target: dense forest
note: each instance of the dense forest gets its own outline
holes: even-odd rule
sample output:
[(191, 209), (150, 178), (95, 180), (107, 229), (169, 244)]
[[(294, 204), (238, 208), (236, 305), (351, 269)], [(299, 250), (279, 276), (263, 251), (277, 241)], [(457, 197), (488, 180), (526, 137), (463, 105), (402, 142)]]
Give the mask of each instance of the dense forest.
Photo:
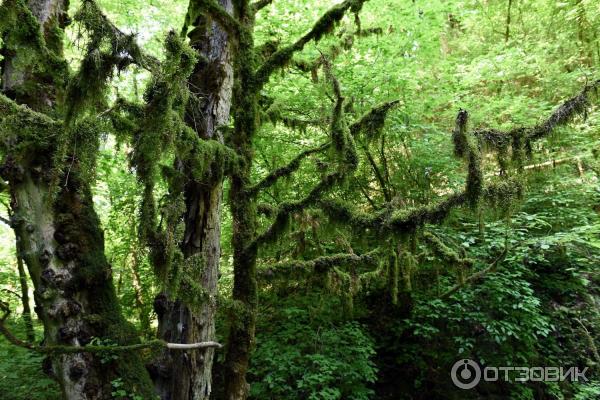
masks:
[(169, 400), (566, 399), (600, 399), (600, 2), (593, 0), (0, 0), (0, 400), (100, 399)]

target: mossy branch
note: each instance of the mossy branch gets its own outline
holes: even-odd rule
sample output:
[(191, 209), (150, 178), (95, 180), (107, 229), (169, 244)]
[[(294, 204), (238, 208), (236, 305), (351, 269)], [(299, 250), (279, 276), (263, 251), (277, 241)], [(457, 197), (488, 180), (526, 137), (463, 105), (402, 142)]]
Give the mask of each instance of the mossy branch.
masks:
[[(403, 210), (392, 210), (388, 208), (375, 213), (367, 213), (354, 210), (352, 206), (340, 200), (324, 200), (319, 202), (320, 207), (329, 217), (333, 221), (360, 231), (367, 231), (376, 234), (397, 234), (414, 232), (418, 228), (428, 223), (439, 223), (446, 219), (452, 210), (467, 204), (468, 199), (465, 191), (452, 194), (438, 202), (420, 207)], [(517, 180), (505, 180), (487, 185), (482, 191), (482, 197), (492, 203), (505, 202), (507, 197), (519, 197), (523, 190), (521, 182)]]
[(247, 191), (248, 195), (252, 196), (256, 196), (260, 191), (268, 188), (275, 184), (279, 179), (288, 177), (299, 169), (302, 160), (313, 154), (318, 153), (327, 149), (331, 146), (331, 143), (326, 143), (315, 148), (305, 150), (292, 159), (288, 164), (272, 171), (269, 174), (256, 184), (250, 187)]
[(271, 243), (280, 237), (287, 227), (291, 216), (294, 212), (299, 212), (317, 203), (326, 191), (330, 189), (344, 178), (344, 173), (340, 172), (333, 172), (326, 175), (303, 199), (296, 201), (285, 202), (279, 205), (277, 209), (278, 210), (274, 221), (270, 227), (256, 238), (247, 248), (255, 248), (265, 244)]
[(104, 104), (108, 83), (116, 70), (123, 70), (133, 63), (153, 73), (157, 73), (161, 66), (157, 59), (144, 53), (136, 42), (134, 34), (126, 34), (119, 30), (103, 13), (94, 0), (83, 0), (81, 7), (75, 15), (74, 20), (79, 23), (88, 36), (86, 53), (79, 67), (78, 71), (70, 81), (67, 88), (65, 121), (69, 122), (82, 110)]
[(272, 0), (259, 0), (251, 4), (251, 8), (255, 11), (253, 12), (256, 13), (268, 6), (274, 1)]
[(125, 46), (122, 50), (127, 51), (127, 55), (131, 58), (132, 63), (151, 72), (157, 71), (160, 66), (160, 61), (156, 58), (144, 52), (134, 40), (135, 36), (132, 34), (127, 34), (123, 32), (113, 24), (102, 11), (95, 0), (83, 0), (82, 5), (74, 17), (77, 22), (81, 23), (84, 29), (93, 35), (91, 39), (94, 45), (99, 43), (97, 41), (106, 38), (110, 40), (113, 45), (120, 42)]
[(359, 12), (363, 4), (368, 0), (345, 0), (345, 1), (332, 7), (315, 23), (311, 30), (292, 44), (276, 51), (265, 62), (256, 72), (255, 76), (256, 90), (260, 90), (269, 80), (272, 74), (277, 70), (284, 67), (290, 63), (295, 53), (303, 50), (307, 43), (313, 40), (317, 42), (324, 36), (332, 32), (335, 27), (341, 20), (349, 9), (354, 12)]
[(61, 134), (63, 130), (63, 125), (46, 115), (35, 111), (23, 105), (20, 105), (2, 94), (0, 94), (0, 149), (15, 151), (19, 150), (21, 155), (25, 156), (33, 154), (32, 149), (44, 149), (56, 145), (57, 139)]
[(506, 163), (504, 159), (510, 146), (512, 148), (513, 156), (513, 160), (520, 161), (525, 150), (531, 148), (531, 143), (546, 137), (550, 135), (558, 127), (569, 124), (575, 117), (581, 115), (586, 116), (588, 110), (591, 105), (590, 96), (592, 92), (596, 94), (600, 86), (600, 79), (586, 86), (580, 93), (566, 101), (554, 110), (550, 116), (542, 122), (532, 127), (521, 127), (513, 129), (509, 131), (503, 131), (495, 129), (482, 129), (472, 132), (481, 144), (498, 152), (499, 159), (502, 169), (505, 169)]
[(475, 262), (471, 259), (466, 257), (462, 257), (459, 253), (449, 247), (438, 237), (430, 232), (423, 233), (423, 238), (431, 247), (436, 255), (443, 260), (448, 262), (454, 265), (460, 265), (469, 268), (473, 266)]
[(258, 270), (258, 277), (267, 280), (282, 278), (286, 279), (292, 276), (296, 278), (309, 277), (316, 273), (321, 274), (328, 272), (335, 267), (368, 266), (377, 266), (379, 250), (373, 250), (373, 251), (360, 255), (348, 253), (343, 253), (319, 257), (312, 260), (303, 261), (297, 260), (278, 263)]
[(47, 115), (33, 110), (26, 106), (17, 103), (0, 92), (0, 120), (1, 120), (9, 116), (17, 116), (22, 119), (32, 121), (30, 120), (35, 120), (37, 125), (43, 125), (56, 127), (61, 126), (61, 124)]

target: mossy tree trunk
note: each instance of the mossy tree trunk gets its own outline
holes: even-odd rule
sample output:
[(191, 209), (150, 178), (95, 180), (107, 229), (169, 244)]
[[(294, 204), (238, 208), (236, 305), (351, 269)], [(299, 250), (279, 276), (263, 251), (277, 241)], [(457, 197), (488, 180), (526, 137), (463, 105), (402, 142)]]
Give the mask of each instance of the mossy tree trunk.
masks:
[[(20, 255), (26, 263), (34, 288), (35, 310), (44, 326), (44, 345), (86, 346), (95, 336), (116, 343), (130, 343), (136, 340), (137, 333), (122, 317), (112, 281), (111, 268), (104, 255), (104, 239), (99, 220), (93, 208), (93, 201), (89, 183), (81, 169), (78, 157), (72, 153), (64, 170), (55, 167), (56, 155), (65, 127), (43, 115), (56, 115), (58, 98), (64, 89), (64, 82), (54, 78), (61, 74), (56, 69), (66, 65), (62, 56), (62, 41), (68, 3), (64, 0), (31, 0), (26, 4), (21, 0), (6, 1), (3, 5), (3, 15), (17, 15), (14, 30), (8, 30), (4, 38), (2, 81), (2, 92), (17, 103), (27, 105), (37, 117), (28, 119), (26, 115), (17, 115), (15, 127), (3, 158), (0, 174), (9, 184), (13, 216), (11, 222), (17, 238)], [(81, 353), (62, 354), (58, 352), (50, 355), (44, 365), (46, 371), (58, 380), (65, 399), (111, 399), (112, 380), (121, 378), (127, 390), (147, 398), (152, 397), (152, 385), (138, 354), (133, 353), (116, 356)], [(39, 57), (33, 65), (29, 53), (37, 39), (38, 51), (42, 45), (51, 57)], [(10, 116), (0, 114), (4, 131), (10, 124)], [(36, 141), (22, 136), (35, 133)], [(14, 44), (24, 40), (23, 46)], [(41, 39), (36, 38), (41, 30)]]
[[(185, 230), (181, 248), (187, 267), (186, 274), (201, 287), (202, 299), (198, 304), (192, 304), (182, 296), (172, 300), (167, 292), (158, 296), (156, 303), (159, 320), (159, 338), (175, 343), (190, 343), (214, 340), (218, 273), (220, 257), (220, 239), (221, 233), (220, 218), (222, 207), (222, 177), (213, 174), (213, 179), (202, 181), (190, 179), (185, 183), (184, 194), (186, 208), (185, 215)], [(223, 142), (223, 136), (219, 128), (228, 124), (232, 97), (233, 71), (229, 36), (217, 23), (199, 13), (200, 2), (191, 0), (183, 30), (190, 40), (190, 44), (201, 56), (189, 80), (194, 97), (187, 107), (186, 122), (202, 139)], [(181, 400), (202, 400), (210, 398), (214, 348), (186, 352), (166, 350), (159, 361), (155, 384), (162, 399)], [(195, 176), (186, 163), (178, 159), (176, 167), (187, 177)], [(222, 8), (231, 14), (233, 10), (232, 0), (218, 0)], [(183, 286), (180, 291), (187, 290)]]

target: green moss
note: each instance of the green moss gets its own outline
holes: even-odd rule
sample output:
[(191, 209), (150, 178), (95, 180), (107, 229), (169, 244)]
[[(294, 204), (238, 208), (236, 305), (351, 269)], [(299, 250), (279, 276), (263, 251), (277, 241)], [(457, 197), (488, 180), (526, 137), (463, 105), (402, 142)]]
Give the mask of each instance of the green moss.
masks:
[(65, 119), (68, 123), (74, 118), (83, 115), (85, 111), (106, 107), (108, 84), (116, 71), (121, 71), (133, 63), (152, 70), (156, 69), (156, 61), (144, 54), (137, 44), (133, 34), (127, 35), (118, 30), (106, 17), (101, 11), (94, 0), (84, 0), (80, 8), (74, 16), (73, 20), (81, 26), (80, 35), (80, 40), (87, 40), (87, 45), (85, 55), (77, 73), (69, 80), (65, 105)]
[[(62, 30), (58, 27), (59, 21), (52, 20), (46, 23), (46, 27), (41, 27), (36, 18), (31, 12), (24, 0), (5, 0), (0, 7), (0, 33), (5, 51), (16, 54), (11, 59), (12, 66), (15, 71), (22, 71), (28, 75), (21, 85), (9, 88), (20, 102), (27, 103), (39, 110), (47, 111), (47, 105), (41, 100), (48, 97), (49, 92), (58, 97), (67, 79), (68, 69), (67, 64), (62, 57)], [(52, 87), (48, 86), (48, 82), (52, 82)]]

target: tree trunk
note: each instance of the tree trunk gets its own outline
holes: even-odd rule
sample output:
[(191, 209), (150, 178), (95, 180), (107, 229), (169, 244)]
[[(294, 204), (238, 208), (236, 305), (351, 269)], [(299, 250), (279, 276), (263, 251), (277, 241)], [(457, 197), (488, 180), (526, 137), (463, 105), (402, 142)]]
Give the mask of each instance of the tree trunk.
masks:
[[(236, 79), (239, 83), (235, 87), (235, 106), (234, 110), (235, 128), (233, 144), (238, 155), (244, 158), (243, 167), (232, 176), (229, 199), (233, 222), (232, 240), (234, 257), (234, 275), (233, 298), (234, 306), (227, 345), (225, 380), (226, 400), (244, 400), (248, 397), (249, 389), (246, 377), (255, 334), (257, 302), (257, 291), (256, 270), (257, 248), (250, 245), (256, 237), (256, 201), (246, 193), (251, 181), (251, 170), (253, 158), (252, 139), (256, 131), (256, 114), (258, 107), (258, 93), (254, 88), (253, 76), (254, 43), (253, 36), (249, 35), (239, 42), (235, 62)], [(253, 29), (254, 21), (252, 10), (241, 8), (239, 18), (244, 26), (249, 30)]]
[[(113, 343), (131, 343), (137, 339), (136, 331), (122, 318), (112, 280), (111, 269), (104, 255), (104, 239), (99, 220), (93, 208), (93, 200), (88, 180), (81, 178), (78, 161), (73, 154), (67, 173), (63, 174), (53, 167), (57, 138), (47, 145), (24, 148), (8, 147), (0, 168), (0, 174), (9, 184), (13, 216), (11, 221), (18, 243), (19, 256), (25, 261), (34, 287), (35, 310), (44, 326), (44, 345), (84, 346), (95, 337), (109, 340)], [(65, 354), (58, 352), (47, 358), (44, 364), (45, 370), (59, 381), (65, 400), (112, 399), (112, 381), (120, 378), (128, 391), (151, 399), (152, 387), (138, 354), (124, 354), (117, 357), (85, 353)], [(57, 94), (61, 89), (58, 82), (52, 80), (52, 71), (36, 68), (28, 62), (28, 56), (20, 53), (20, 48), (4, 49), (2, 89), (5, 94), (39, 112), (49, 112), (55, 107)], [(30, 0), (26, 5), (38, 22), (47, 47), (57, 57), (62, 57), (62, 35), (68, 2), (64, 0)], [(19, 7), (22, 3), (12, 1), (8, 7)], [(47, 69), (56, 66), (42, 59)], [(14, 131), (17, 142), (22, 131)], [(44, 141), (44, 130), (36, 133)], [(56, 184), (55, 173), (60, 178)]]
[[(185, 231), (182, 243), (182, 252), (192, 270), (186, 273), (201, 286), (204, 296), (200, 304), (190, 304), (181, 298), (171, 299), (168, 293), (161, 294), (154, 303), (159, 319), (159, 338), (174, 343), (188, 343), (214, 340), (218, 274), (220, 257), (220, 241), (221, 231), (220, 220), (222, 205), (222, 180), (204, 182), (189, 180), (185, 186)], [(228, 35), (220, 26), (196, 12), (198, 8), (195, 0), (191, 0), (183, 32), (189, 37), (191, 46), (202, 55), (190, 79), (190, 88), (194, 95), (187, 110), (186, 121), (202, 138), (223, 141), (223, 137), (217, 128), (227, 125), (230, 115), (233, 81), (233, 73)], [(202, 400), (210, 398), (214, 348), (199, 351), (181, 352), (166, 351), (155, 365), (155, 386), (163, 400)], [(219, 0), (220, 4), (231, 13), (233, 8), (231, 0)], [(187, 176), (192, 176), (182, 163), (178, 161), (178, 168)]]
[(29, 301), (29, 287), (27, 282), (27, 278), (23, 261), (18, 250), (17, 251), (17, 264), (18, 268), (19, 278), (21, 293), (21, 298), (23, 310), (23, 319), (25, 324), (27, 339), (31, 342), (35, 342), (35, 334)]

